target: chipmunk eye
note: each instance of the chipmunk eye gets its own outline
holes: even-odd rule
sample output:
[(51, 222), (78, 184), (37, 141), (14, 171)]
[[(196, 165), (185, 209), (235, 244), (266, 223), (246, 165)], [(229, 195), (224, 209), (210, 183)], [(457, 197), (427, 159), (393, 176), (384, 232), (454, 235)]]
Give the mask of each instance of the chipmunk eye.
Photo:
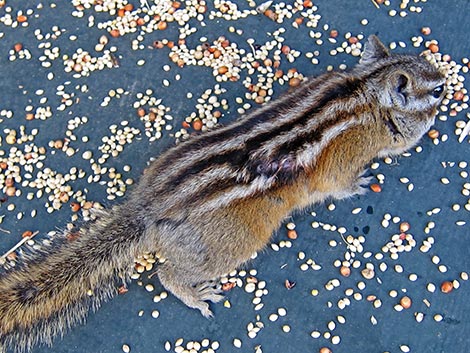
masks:
[(431, 95), (435, 98), (440, 98), (440, 97), (444, 91), (444, 85), (441, 85), (436, 87), (431, 91)]

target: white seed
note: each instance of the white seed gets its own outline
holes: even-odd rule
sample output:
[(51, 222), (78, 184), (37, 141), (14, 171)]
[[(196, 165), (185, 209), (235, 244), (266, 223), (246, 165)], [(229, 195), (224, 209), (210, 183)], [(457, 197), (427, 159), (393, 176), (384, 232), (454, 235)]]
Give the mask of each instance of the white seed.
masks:
[(443, 316), (439, 314), (435, 314), (437, 315), (434, 315), (433, 319), (437, 322), (441, 322), (443, 320)]
[(283, 325), (282, 328), (283, 332), (287, 333), (291, 331), (291, 329), (289, 325)]
[(240, 339), (236, 338), (233, 341), (233, 345), (237, 348), (241, 348), (242, 345), (242, 341)]
[(444, 265), (440, 265), (439, 264), (438, 269), (441, 273), (446, 273), (447, 271), (447, 267)]
[(129, 353), (130, 351), (130, 349), (129, 345), (125, 344), (122, 346), (122, 351), (126, 353)]
[(311, 336), (311, 337), (317, 339), (315, 338), (319, 338), (321, 335), (322, 334), (318, 331), (312, 331)]
[(405, 353), (407, 353), (411, 351), (409, 347), (410, 346), (404, 345), (400, 345), (400, 350)]
[(415, 319), (418, 323), (422, 322), (424, 318), (424, 314), (421, 312), (417, 312), (415, 315)]
[(245, 291), (248, 293), (253, 293), (256, 289), (256, 284), (254, 283), (247, 283), (247, 285), (245, 287)]
[(331, 339), (331, 343), (335, 345), (339, 344), (341, 340), (339, 336), (335, 335), (337, 336), (333, 336)]
[(290, 222), (286, 224), (286, 228), (289, 230), (294, 230), (295, 228), (295, 224), (292, 222)]
[(404, 309), (402, 305), (398, 304), (397, 303), (394, 307), (395, 310), (399, 312), (400, 312)]
[(91, 159), (93, 154), (92, 153), (91, 151), (85, 151), (84, 153), (83, 151), (82, 158), (86, 160), (87, 160)]

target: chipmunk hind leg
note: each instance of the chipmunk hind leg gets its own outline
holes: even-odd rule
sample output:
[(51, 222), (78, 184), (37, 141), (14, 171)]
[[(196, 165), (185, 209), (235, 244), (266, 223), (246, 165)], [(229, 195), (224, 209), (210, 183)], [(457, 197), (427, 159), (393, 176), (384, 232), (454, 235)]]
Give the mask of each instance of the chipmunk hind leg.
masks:
[(208, 318), (214, 316), (209, 308), (208, 301), (215, 303), (221, 301), (224, 297), (220, 294), (221, 290), (217, 283), (211, 280), (199, 281), (196, 279), (201, 275), (191, 270), (187, 269), (172, 263), (171, 261), (167, 261), (160, 266), (157, 271), (161, 284), (169, 291), (189, 307), (199, 310), (204, 317)]
[(157, 266), (157, 274), (162, 285), (185, 304), (190, 307), (200, 310), (203, 316), (208, 317), (212, 316), (207, 300), (214, 303), (223, 299), (220, 287), (215, 279), (220, 275), (217, 264), (214, 264), (214, 257), (209, 255), (212, 251), (205, 245), (207, 241), (200, 230), (193, 226), (187, 221), (179, 221), (167, 218), (156, 222), (154, 234), (158, 234), (158, 246), (165, 261)]

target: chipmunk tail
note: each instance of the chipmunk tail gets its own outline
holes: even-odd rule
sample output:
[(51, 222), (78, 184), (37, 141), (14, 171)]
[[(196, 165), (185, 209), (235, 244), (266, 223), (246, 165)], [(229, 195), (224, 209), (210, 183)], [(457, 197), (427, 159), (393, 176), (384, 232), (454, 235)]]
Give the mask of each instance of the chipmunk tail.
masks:
[(76, 233), (67, 233), (52, 240), (51, 245), (30, 255), (25, 255), (18, 265), (0, 273), (0, 352), (12, 351), (23, 352), (31, 350), (36, 344), (52, 344), (54, 337), (63, 335), (71, 326), (84, 322), (87, 314), (90, 310), (96, 310), (103, 302), (116, 294), (118, 289), (129, 277), (132, 271), (134, 258), (141, 250), (140, 241), (143, 230), (143, 222), (135, 217), (137, 213), (128, 207), (117, 206), (108, 211), (100, 211), (95, 220), (87, 223)]

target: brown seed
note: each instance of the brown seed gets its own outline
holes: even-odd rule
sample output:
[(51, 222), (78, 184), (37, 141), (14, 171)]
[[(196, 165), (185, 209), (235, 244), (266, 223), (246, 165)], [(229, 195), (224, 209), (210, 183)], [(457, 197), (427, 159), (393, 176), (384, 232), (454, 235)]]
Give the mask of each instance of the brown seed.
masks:
[(450, 281), (444, 281), (441, 285), (441, 291), (444, 293), (450, 293), (453, 289), (453, 283)]
[(277, 19), (277, 14), (271, 9), (267, 9), (264, 13), (265, 16), (274, 21)]
[(205, 13), (207, 11), (207, 7), (204, 5), (199, 5), (197, 8), (197, 12), (200, 13)]
[(246, 281), (248, 282), (246, 283), (258, 283), (258, 279), (255, 277), (252, 276), (248, 277)]
[(7, 177), (5, 180), (5, 186), (10, 187), (14, 186), (14, 179), (11, 177)]
[(221, 75), (226, 74), (228, 71), (228, 67), (226, 66), (222, 66), (218, 68), (218, 73)]
[(321, 349), (320, 347), (319, 353), (332, 353), (332, 350), (327, 347), (322, 347)]
[(129, 3), (125, 5), (124, 8), (125, 11), (129, 11), (129, 12), (133, 10), (134, 6), (131, 4)]
[(17, 259), (17, 255), (16, 252), (12, 252), (8, 254), (6, 258), (7, 258), (8, 261), (15, 261)]
[(351, 271), (350, 267), (345, 266), (341, 266), (340, 270), (340, 274), (345, 277), (349, 277), (351, 273)]
[(222, 290), (225, 291), (229, 291), (233, 288), (234, 288), (236, 284), (233, 282), (225, 282), (227, 283), (222, 284)]
[(120, 34), (119, 30), (115, 29), (113, 29), (110, 31), (110, 35), (115, 38), (119, 37), (120, 35)]
[(62, 149), (63, 145), (63, 141), (61, 140), (58, 140), (54, 141), (54, 148), (58, 149)]
[(198, 131), (202, 129), (203, 124), (201, 120), (199, 119), (197, 119), (193, 121), (192, 125), (194, 130)]
[(439, 136), (439, 131), (435, 129), (433, 129), (428, 132), (428, 137), (432, 139), (438, 138)]
[(6, 188), (5, 193), (8, 197), (12, 197), (16, 195), (16, 188), (14, 186), (10, 186)]
[(0, 162), (0, 169), (5, 170), (8, 168), (8, 164), (5, 162)]
[(304, 0), (303, 3), (303, 7), (308, 8), (312, 7), (313, 6), (313, 2), (310, 0)]
[(72, 212), (77, 212), (79, 211), (81, 207), (79, 203), (75, 202), (72, 202), (70, 205)]
[(301, 25), (303, 22), (303, 18), (301, 17), (299, 17), (294, 20), (294, 21), (297, 25)]
[(281, 70), (277, 70), (274, 75), (276, 78), (282, 78), (283, 76), (283, 71)]
[(16, 52), (18, 52), (22, 50), (23, 48), (23, 47), (22, 43), (16, 43), (14, 46), (15, 53)]
[(407, 296), (405, 296), (400, 299), (400, 305), (405, 309), (406, 309), (410, 308), (412, 304), (412, 299)]
[(160, 21), (157, 25), (157, 29), (161, 30), (165, 30), (167, 27), (167, 22), (163, 21)]
[(155, 112), (151, 111), (150, 111), (148, 115), (149, 119), (150, 122), (154, 122), (156, 120), (157, 116), (157, 114)]
[(329, 36), (332, 38), (336, 38), (338, 35), (339, 34), (337, 30), (333, 29), (332, 31), (331, 29)]
[(456, 91), (453, 96), (454, 99), (458, 101), (461, 101), (464, 97), (464, 93), (461, 91)]
[(429, 27), (422, 27), (421, 32), (423, 35), (427, 35), (431, 34), (431, 28)]
[(288, 230), (287, 233), (287, 237), (292, 240), (293, 240), (297, 239), (298, 236), (296, 231), (293, 228), (292, 230)]
[(27, 113), (25, 118), (29, 121), (34, 120), (35, 116), (34, 113)]
[(125, 286), (123, 285), (119, 287), (118, 290), (118, 294), (121, 295), (122, 295), (128, 292), (128, 288)]
[(437, 53), (439, 50), (439, 48), (437, 44), (433, 43), (431, 43), (428, 48), (431, 52), (432, 53)]
[(281, 52), (284, 54), (288, 54), (290, 51), (290, 47), (286, 45), (283, 45), (281, 48)]
[(272, 66), (273, 63), (271, 59), (269, 58), (265, 59), (263, 62), (264, 66), (268, 67)]
[(76, 72), (81, 72), (83, 68), (81, 64), (77, 63), (75, 63), (73, 67), (73, 70)]
[(26, 232), (25, 230), (22, 234), (22, 238), (31, 237), (33, 233), (32, 231), (28, 230)]
[(297, 77), (292, 77), (289, 81), (289, 86), (294, 87), (296, 87), (300, 85), (301, 84), (301, 80)]
[(67, 233), (66, 235), (66, 239), (69, 241), (73, 241), (77, 239), (80, 235), (80, 233), (78, 232), (74, 232), (70, 233)]
[(222, 54), (220, 50), (216, 49), (215, 51), (214, 49), (213, 56), (215, 59), (219, 58)]
[(86, 201), (83, 206), (83, 209), (87, 210), (93, 208), (93, 202), (90, 201)]
[(368, 295), (366, 298), (367, 301), (372, 302), (376, 300), (378, 298), (374, 295)]
[(407, 222), (402, 222), (399, 227), (399, 229), (401, 233), (405, 233), (409, 231), (410, 227), (410, 224)]
[(259, 96), (259, 95), (255, 98), (255, 102), (258, 104), (261, 104), (265, 102), (265, 100), (263, 96)]
[(373, 192), (378, 193), (382, 191), (382, 189), (380, 185), (378, 184), (374, 184), (376, 183), (372, 184), (371, 183), (370, 188)]
[(137, 111), (137, 115), (140, 117), (142, 117), (146, 115), (146, 112), (144, 108), (138, 108)]
[(20, 23), (26, 22), (27, 21), (27, 17), (24, 15), (18, 15), (17, 17), (17, 21)]
[(351, 36), (348, 40), (349, 43), (352, 44), (357, 44), (358, 40), (359, 41), (357, 37), (353, 36)]

